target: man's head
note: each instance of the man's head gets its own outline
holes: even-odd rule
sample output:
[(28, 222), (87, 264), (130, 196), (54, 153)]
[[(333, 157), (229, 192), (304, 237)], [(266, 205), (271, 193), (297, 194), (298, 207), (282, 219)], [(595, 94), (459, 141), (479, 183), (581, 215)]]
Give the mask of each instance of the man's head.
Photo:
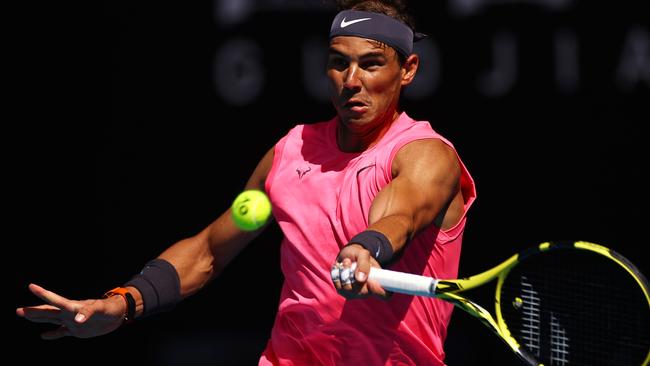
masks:
[(411, 53), (414, 37), (414, 33), (411, 27), (404, 22), (411, 22), (403, 9), (380, 1), (357, 1), (352, 8), (341, 11), (333, 21), (330, 33), (330, 42), (327, 74), (330, 81), (332, 101), (343, 123), (352, 128), (361, 129), (373, 129), (380, 125), (393, 120), (398, 114), (398, 104), (401, 88), (411, 82), (417, 70), (419, 60), (417, 55)]

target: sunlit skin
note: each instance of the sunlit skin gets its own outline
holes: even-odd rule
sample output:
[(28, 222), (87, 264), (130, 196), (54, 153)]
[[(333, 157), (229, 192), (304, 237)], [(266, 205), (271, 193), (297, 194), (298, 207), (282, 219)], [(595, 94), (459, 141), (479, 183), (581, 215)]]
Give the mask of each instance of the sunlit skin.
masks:
[(412, 82), (420, 60), (417, 55), (412, 54), (401, 64), (397, 53), (394, 49), (374, 40), (349, 36), (340, 36), (332, 39), (330, 43), (327, 70), (327, 74), (330, 84), (331, 100), (339, 116), (338, 143), (341, 150), (348, 152), (362, 151), (380, 139), (399, 115), (398, 104), (402, 87)]
[[(395, 50), (378, 42), (358, 37), (341, 36), (331, 39), (327, 72), (332, 92), (332, 102), (339, 116), (338, 143), (341, 150), (349, 152), (363, 151), (377, 143), (399, 115), (398, 103), (402, 87), (412, 82), (419, 63), (417, 55), (410, 55), (401, 63)], [(438, 139), (423, 139), (404, 145), (395, 156), (391, 167), (392, 181), (376, 195), (369, 212), (369, 229), (381, 232), (389, 239), (395, 253), (399, 252), (415, 234), (433, 222), (442, 229), (450, 228), (461, 219), (463, 211), (463, 197), (459, 188), (460, 170), (455, 151)], [(214, 221), (196, 235), (180, 240), (161, 253), (158, 258), (168, 261), (177, 271), (180, 281), (180, 297), (185, 298), (199, 291), (217, 276), (264, 228), (253, 231), (242, 231), (234, 222), (228, 208)], [(39, 305), (16, 308), (16, 314), (33, 322), (54, 324), (57, 328), (42, 333), (43, 339), (56, 339), (67, 336), (86, 338), (109, 333), (122, 325), (127, 303), (119, 296), (99, 299), (81, 300), (69, 299), (35, 284), (30, 284), (28, 289), (45, 303)], [(387, 293), (377, 282), (366, 281), (370, 268), (380, 266), (365, 248), (355, 243), (346, 246), (333, 261), (347, 267), (356, 261), (355, 286), (333, 283), (340, 295), (350, 298), (374, 295), (386, 297)], [(274, 162), (274, 148), (270, 148), (257, 165), (244, 188), (263, 191)], [(135, 319), (143, 314), (144, 305), (142, 294), (134, 287), (126, 287), (135, 300)]]

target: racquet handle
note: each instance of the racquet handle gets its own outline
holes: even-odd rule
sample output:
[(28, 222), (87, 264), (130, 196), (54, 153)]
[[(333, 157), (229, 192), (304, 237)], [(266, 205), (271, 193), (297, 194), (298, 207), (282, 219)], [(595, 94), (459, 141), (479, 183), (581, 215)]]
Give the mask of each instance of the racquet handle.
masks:
[(435, 289), (437, 284), (437, 280), (430, 277), (394, 271), (376, 268), (371, 268), (368, 278), (376, 281), (385, 289), (394, 292), (422, 296), (433, 296), (435, 293)]

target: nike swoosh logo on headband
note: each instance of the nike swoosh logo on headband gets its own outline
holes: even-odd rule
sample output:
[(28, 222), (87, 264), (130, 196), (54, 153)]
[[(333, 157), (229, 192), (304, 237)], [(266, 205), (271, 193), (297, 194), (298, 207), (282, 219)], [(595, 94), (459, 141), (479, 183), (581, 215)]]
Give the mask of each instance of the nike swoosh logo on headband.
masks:
[(352, 24), (368, 20), (372, 19), (370, 18), (362, 18), (356, 19), (346, 22), (346, 21), (345, 17), (341, 22), (340, 27), (343, 28), (344, 28)]

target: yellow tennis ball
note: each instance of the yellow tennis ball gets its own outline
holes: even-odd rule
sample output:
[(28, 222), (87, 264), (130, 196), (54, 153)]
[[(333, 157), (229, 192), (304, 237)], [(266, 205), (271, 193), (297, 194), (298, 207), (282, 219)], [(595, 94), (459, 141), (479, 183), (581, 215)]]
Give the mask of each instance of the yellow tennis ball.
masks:
[(259, 190), (245, 190), (236, 197), (231, 207), (231, 211), (233, 219), (237, 226), (243, 230), (248, 231), (253, 231), (263, 226), (268, 220), (271, 214), (271, 204), (266, 194)]

